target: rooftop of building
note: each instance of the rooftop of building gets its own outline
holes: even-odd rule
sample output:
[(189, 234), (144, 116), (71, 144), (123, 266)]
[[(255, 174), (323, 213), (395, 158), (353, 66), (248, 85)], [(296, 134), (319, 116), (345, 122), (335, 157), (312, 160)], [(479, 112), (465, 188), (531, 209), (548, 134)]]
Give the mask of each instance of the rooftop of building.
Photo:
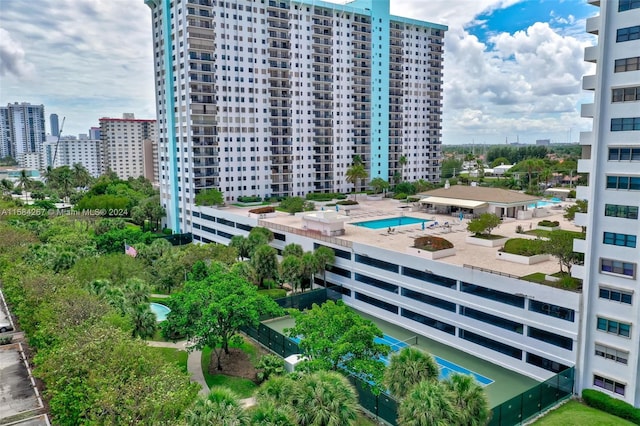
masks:
[(507, 204), (530, 203), (536, 202), (540, 197), (531, 196), (520, 192), (497, 188), (476, 186), (455, 185), (448, 187), (435, 189), (430, 191), (424, 192), (417, 195), (422, 198), (433, 197), (460, 199), (478, 201), (497, 204)]
[[(305, 229), (301, 213), (294, 215), (278, 211), (275, 216), (258, 220), (261, 226), (266, 226), (275, 231), (283, 231), (310, 237), (340, 246), (350, 247), (354, 242), (395, 251), (400, 255), (407, 255), (408, 248), (412, 246), (416, 238), (426, 236), (437, 236), (452, 242), (457, 254), (436, 260), (448, 264), (478, 268), (503, 275), (521, 277), (536, 273), (552, 274), (560, 271), (559, 263), (555, 258), (531, 265), (521, 264), (497, 259), (500, 247), (487, 247), (471, 244), (466, 239), (474, 234), (466, 230), (469, 219), (460, 220), (456, 215), (429, 214), (423, 210), (411, 211), (419, 205), (390, 199), (369, 200), (366, 195), (358, 195), (358, 207), (348, 211), (340, 210), (339, 214), (345, 222), (345, 235), (333, 237), (324, 236), (317, 232)], [(506, 218), (491, 234), (512, 238), (536, 239), (535, 235), (516, 232), (519, 225), (524, 231), (535, 230), (540, 220), (559, 221), (560, 229), (578, 232), (582, 230), (563, 217), (564, 207), (572, 203), (562, 202), (552, 207), (541, 209), (547, 212), (547, 216), (524, 220)], [(394, 227), (391, 233), (388, 228), (372, 229), (355, 225), (355, 223), (403, 216), (437, 222), (440, 226), (430, 229), (427, 222), (424, 230), (421, 223)], [(246, 216), (248, 208), (229, 206), (225, 210)], [(482, 189), (477, 187), (466, 187), (468, 191)], [(320, 209), (324, 203), (316, 203), (316, 208)], [(488, 197), (494, 191), (483, 192)], [(335, 209), (332, 205), (324, 209)], [(513, 196), (530, 197), (521, 194)], [(529, 197), (534, 200), (539, 198)]]

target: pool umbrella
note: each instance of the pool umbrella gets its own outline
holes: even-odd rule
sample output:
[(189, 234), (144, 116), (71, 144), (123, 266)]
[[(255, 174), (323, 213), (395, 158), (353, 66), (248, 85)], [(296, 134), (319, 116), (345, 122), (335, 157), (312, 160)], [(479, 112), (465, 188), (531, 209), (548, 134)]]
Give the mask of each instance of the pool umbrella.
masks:
[(460, 211), (459, 216), (459, 220), (462, 221), (464, 217), (463, 213), (464, 212)]
[(423, 220), (422, 225), (422, 230), (425, 230), (425, 223)]

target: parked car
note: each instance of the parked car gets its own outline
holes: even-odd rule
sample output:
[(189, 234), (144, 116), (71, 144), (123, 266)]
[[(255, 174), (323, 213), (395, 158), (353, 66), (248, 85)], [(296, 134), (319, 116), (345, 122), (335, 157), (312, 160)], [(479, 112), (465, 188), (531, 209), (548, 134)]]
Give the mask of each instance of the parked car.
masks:
[(13, 329), (12, 325), (7, 321), (0, 321), (0, 333), (9, 332), (7, 331), (12, 331)]

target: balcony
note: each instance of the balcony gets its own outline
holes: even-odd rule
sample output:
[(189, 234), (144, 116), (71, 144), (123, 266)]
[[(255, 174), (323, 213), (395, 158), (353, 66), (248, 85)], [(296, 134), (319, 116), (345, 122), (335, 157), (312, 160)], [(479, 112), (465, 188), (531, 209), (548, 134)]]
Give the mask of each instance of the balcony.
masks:
[(582, 86), (583, 90), (595, 90), (597, 81), (597, 76), (595, 75), (587, 75), (583, 76)]
[(590, 46), (585, 48), (584, 55), (584, 61), (587, 62), (596, 63), (599, 51), (599, 46)]
[(586, 118), (593, 118), (595, 113), (595, 104), (593, 103), (589, 103), (587, 104), (582, 104), (581, 107), (581, 117)]
[(593, 132), (589, 131), (585, 132), (580, 132), (580, 137), (579, 141), (580, 145), (589, 145), (589, 146), (593, 145)]
[(578, 160), (577, 169), (578, 173), (588, 173), (592, 172), (593, 165), (591, 159), (580, 159)]
[(594, 17), (588, 18), (586, 21), (586, 32), (591, 34), (598, 35), (599, 31), (600, 23), (600, 16), (596, 16)]

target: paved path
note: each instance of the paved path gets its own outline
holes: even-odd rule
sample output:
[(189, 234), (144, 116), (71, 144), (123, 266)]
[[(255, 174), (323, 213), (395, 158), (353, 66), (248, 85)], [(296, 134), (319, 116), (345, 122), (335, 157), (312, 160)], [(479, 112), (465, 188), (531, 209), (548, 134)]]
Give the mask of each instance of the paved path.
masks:
[[(187, 365), (187, 369), (191, 377), (191, 381), (195, 382), (201, 385), (200, 395), (205, 396), (209, 395), (209, 388), (204, 377), (201, 364), (202, 351), (193, 351), (188, 353)], [(188, 346), (188, 341), (181, 341), (173, 343), (171, 342), (147, 341), (147, 345), (154, 347), (167, 347), (186, 351)]]

